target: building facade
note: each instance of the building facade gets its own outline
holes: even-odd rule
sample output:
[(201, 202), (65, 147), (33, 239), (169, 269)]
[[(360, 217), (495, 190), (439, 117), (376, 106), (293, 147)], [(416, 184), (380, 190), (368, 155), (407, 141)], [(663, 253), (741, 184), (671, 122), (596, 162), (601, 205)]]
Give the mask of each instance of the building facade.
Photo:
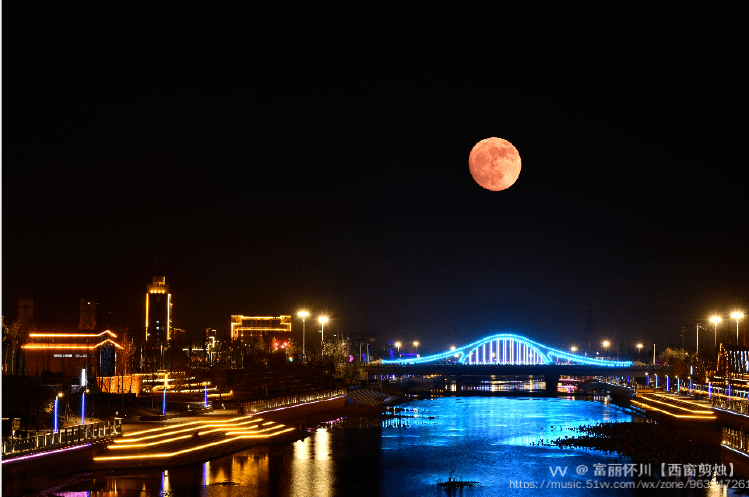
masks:
[(251, 337), (262, 337), (264, 341), (268, 344), (274, 339), (287, 340), (290, 338), (292, 329), (292, 321), (290, 315), (275, 316), (254, 316), (232, 315), (230, 326), (232, 340), (238, 340), (243, 344), (248, 342)]
[(158, 342), (169, 341), (171, 334), (172, 306), (171, 297), (169, 286), (165, 284), (165, 276), (154, 276), (152, 284), (147, 285), (146, 306), (145, 341), (152, 340)]
[(37, 376), (45, 372), (60, 373), (66, 376), (79, 376), (83, 368), (87, 371), (88, 376), (97, 375), (109, 375), (114, 374), (114, 361), (116, 350), (123, 348), (117, 341), (117, 335), (108, 330), (100, 332), (79, 330), (75, 331), (33, 331), (28, 334), (27, 343), (22, 346), (26, 354), (27, 374)]

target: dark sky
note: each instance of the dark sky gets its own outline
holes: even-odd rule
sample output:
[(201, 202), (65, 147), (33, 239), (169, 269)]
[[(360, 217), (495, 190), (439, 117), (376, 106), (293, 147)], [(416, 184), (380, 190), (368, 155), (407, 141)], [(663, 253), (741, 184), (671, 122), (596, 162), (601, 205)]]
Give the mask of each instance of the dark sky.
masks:
[[(587, 311), (591, 309), (598, 341), (604, 338), (676, 345), (683, 325), (693, 348), (695, 324), (716, 312), (726, 317), (735, 307), (749, 312), (749, 272), (747, 265), (746, 85), (740, 26), (728, 15), (682, 23), (633, 19), (625, 28), (572, 26), (493, 31), (383, 27), (377, 30), (263, 29), (262, 18), (241, 30), (208, 20), (189, 23), (137, 19), (129, 23), (58, 23), (53, 17), (22, 12), (3, 15), (2, 313), (13, 320), (19, 294), (37, 297), (54, 321), (75, 324), (79, 297), (95, 298), (112, 318), (140, 331), (144, 320), (144, 294), (159, 259), (173, 294), (175, 325), (197, 335), (208, 326), (226, 331), (231, 314), (294, 314), (302, 308), (328, 315), (342, 333), (421, 342), (426, 353), (496, 332), (516, 332), (558, 347), (582, 344)], [(500, 193), (481, 189), (469, 174), (468, 155), (477, 141), (494, 136), (510, 140), (522, 157), (522, 171), (516, 185)]]

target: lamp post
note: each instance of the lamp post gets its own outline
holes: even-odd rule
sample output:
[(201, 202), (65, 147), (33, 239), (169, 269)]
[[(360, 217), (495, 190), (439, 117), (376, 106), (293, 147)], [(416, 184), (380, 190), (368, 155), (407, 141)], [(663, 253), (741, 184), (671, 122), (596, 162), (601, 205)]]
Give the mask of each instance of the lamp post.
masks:
[(638, 349), (638, 361), (640, 356), (641, 358), (641, 352), (643, 345), (642, 343), (638, 343), (637, 345)]
[(419, 343), (418, 341), (414, 341), (413, 344), (415, 348), (417, 355), (418, 357), (418, 347)]
[(610, 344), (611, 343), (607, 340), (606, 339), (603, 343), (604, 347), (605, 347), (606, 355), (606, 359), (608, 359), (608, 347)]
[(85, 424), (85, 394), (89, 392), (89, 391), (90, 390), (86, 389), (85, 390), (82, 394), (81, 413), (81, 425)]
[(400, 354), (400, 350), (401, 342), (397, 341), (399, 342), (395, 342), (395, 344), (394, 344), (397, 348), (398, 354)]
[(721, 320), (722, 319), (718, 316), (713, 316), (710, 318), (710, 322), (713, 322), (715, 326), (714, 329), (714, 345), (717, 350), (717, 325)]
[(731, 318), (736, 319), (737, 329), (737, 346), (739, 343), (739, 320), (744, 317), (744, 313), (738, 311), (731, 314)]
[(302, 359), (302, 363), (306, 362), (305, 361), (305, 324), (306, 320), (305, 318), (310, 314), (306, 311), (299, 311), (298, 316), (302, 318), (303, 322), (303, 342)]
[(165, 371), (164, 376), (164, 386), (163, 393), (162, 414), (166, 416), (166, 405), (167, 397), (166, 399), (167, 385), (167, 381), (168, 381), (167, 377), (167, 373)]
[(64, 394), (60, 393), (59, 392), (57, 397), (55, 397), (54, 412), (54, 433), (57, 433), (59, 428), (58, 427), (58, 399)]
[(324, 325), (328, 320), (329, 319), (325, 316), (321, 316), (318, 320), (322, 325), (321, 332), (321, 357), (325, 356), (324, 355)]

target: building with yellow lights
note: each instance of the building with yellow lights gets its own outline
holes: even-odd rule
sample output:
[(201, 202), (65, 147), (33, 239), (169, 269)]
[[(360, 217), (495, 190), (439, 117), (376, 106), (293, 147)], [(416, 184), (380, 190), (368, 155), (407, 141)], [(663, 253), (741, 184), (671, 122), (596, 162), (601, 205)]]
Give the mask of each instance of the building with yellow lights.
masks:
[(232, 340), (240, 340), (241, 343), (247, 343), (251, 337), (261, 337), (268, 345), (272, 339), (280, 339), (289, 340), (292, 329), (292, 321), (290, 315), (275, 316), (254, 316), (232, 315), (230, 326)]
[(79, 331), (43, 331), (33, 330), (28, 335), (27, 343), (21, 347), (26, 354), (27, 373), (31, 375), (40, 375), (47, 371), (53, 373), (58, 373), (64, 376), (80, 376), (82, 369), (86, 369), (89, 375), (100, 375), (113, 374), (115, 353), (123, 347), (118, 343), (116, 334), (108, 330), (99, 332), (85, 330)]
[(169, 341), (171, 334), (172, 308), (171, 296), (169, 285), (165, 285), (165, 276), (153, 276), (153, 283), (147, 285), (146, 303), (145, 340), (147, 341), (151, 340), (156, 342)]

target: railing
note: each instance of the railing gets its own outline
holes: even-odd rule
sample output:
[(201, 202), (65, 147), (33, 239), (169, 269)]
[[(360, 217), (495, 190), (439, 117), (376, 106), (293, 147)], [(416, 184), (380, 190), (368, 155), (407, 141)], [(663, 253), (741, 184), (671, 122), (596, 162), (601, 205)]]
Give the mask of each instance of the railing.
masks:
[(747, 453), (749, 450), (749, 436), (742, 430), (736, 430), (724, 427), (723, 430), (722, 445)]
[(726, 398), (714, 396), (712, 399), (712, 406), (716, 408), (727, 410), (740, 414), (749, 415), (749, 402), (745, 399), (737, 399), (735, 398), (730, 400)]
[(107, 437), (112, 437), (122, 435), (122, 426), (121, 419), (113, 420), (61, 428), (57, 433), (37, 433), (24, 438), (18, 438), (6, 437), (2, 443), (2, 457), (18, 454), (25, 454), (59, 448), (70, 445), (77, 445)]
[(334, 397), (346, 394), (347, 389), (337, 389), (335, 390), (329, 390), (318, 392), (289, 396), (271, 399), (255, 401), (241, 404), (241, 407), (247, 412), (257, 412), (280, 407), (296, 405)]

